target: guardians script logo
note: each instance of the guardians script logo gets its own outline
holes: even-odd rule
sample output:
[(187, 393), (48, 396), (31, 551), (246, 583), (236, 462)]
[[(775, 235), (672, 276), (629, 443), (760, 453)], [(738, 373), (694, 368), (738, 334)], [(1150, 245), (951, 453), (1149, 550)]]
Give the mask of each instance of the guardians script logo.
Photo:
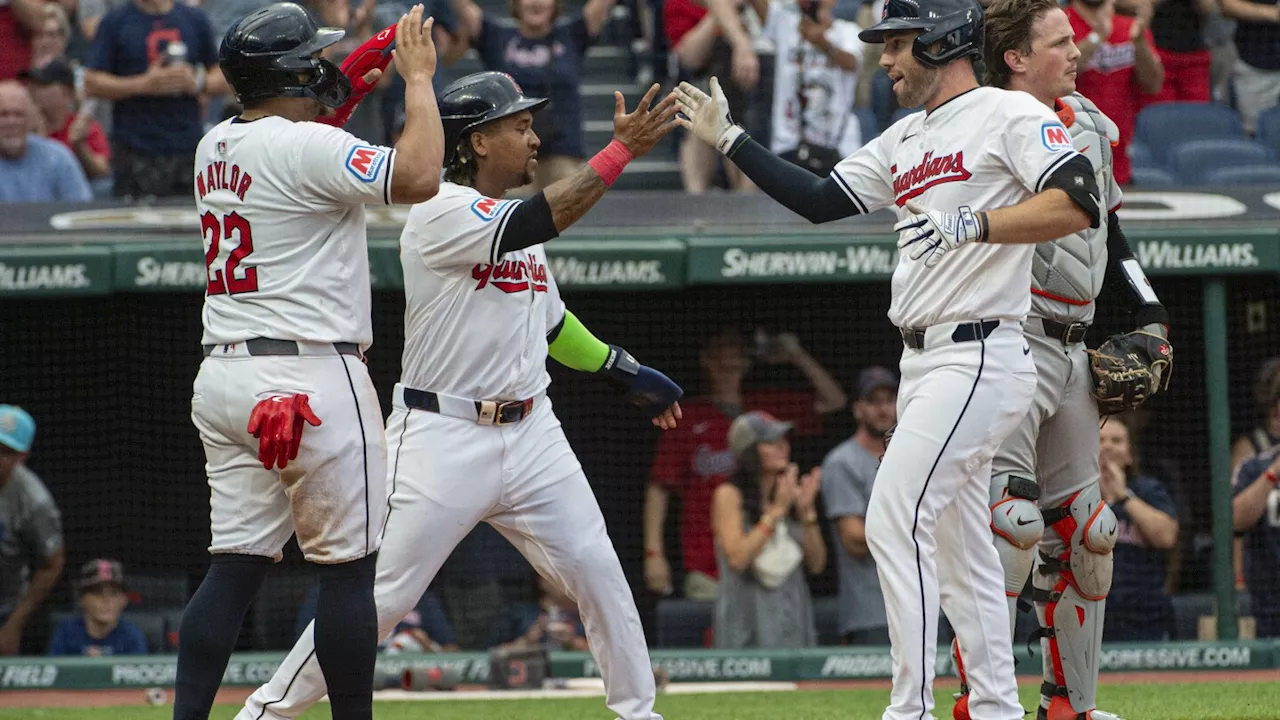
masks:
[(894, 188), (896, 203), (899, 207), (904, 206), (906, 202), (920, 195), (931, 187), (948, 182), (967, 181), (972, 175), (964, 166), (963, 151), (936, 157), (932, 151), (928, 151), (918, 165), (899, 174), (897, 165), (890, 166), (894, 177)]
[(536, 256), (531, 255), (524, 258), (506, 259), (496, 265), (478, 264), (473, 267), (472, 276), (477, 282), (476, 290), (478, 291), (490, 285), (507, 294), (523, 292), (530, 289), (534, 292), (548, 292), (548, 274), (546, 265), (538, 260)]

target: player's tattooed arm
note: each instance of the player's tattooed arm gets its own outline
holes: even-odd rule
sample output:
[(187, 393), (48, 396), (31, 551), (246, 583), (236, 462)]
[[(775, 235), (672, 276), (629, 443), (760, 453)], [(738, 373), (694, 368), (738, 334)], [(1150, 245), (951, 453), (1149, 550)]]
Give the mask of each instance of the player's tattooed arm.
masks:
[(555, 227), (558, 232), (566, 229), (586, 214), (610, 188), (598, 172), (589, 165), (584, 165), (570, 176), (549, 186), (545, 193)]

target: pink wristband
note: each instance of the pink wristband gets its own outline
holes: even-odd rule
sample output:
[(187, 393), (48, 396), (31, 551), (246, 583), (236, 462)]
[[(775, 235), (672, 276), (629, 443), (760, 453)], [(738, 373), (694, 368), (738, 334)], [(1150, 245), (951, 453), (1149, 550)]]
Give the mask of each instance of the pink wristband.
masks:
[(634, 157), (630, 150), (622, 143), (615, 138), (603, 149), (590, 159), (588, 165), (599, 174), (606, 186), (611, 187), (626, 166)]

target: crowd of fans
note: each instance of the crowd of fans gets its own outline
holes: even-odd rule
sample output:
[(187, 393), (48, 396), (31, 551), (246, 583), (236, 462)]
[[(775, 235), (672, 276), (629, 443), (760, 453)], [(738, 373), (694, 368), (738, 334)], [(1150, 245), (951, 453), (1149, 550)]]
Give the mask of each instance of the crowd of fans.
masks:
[[(75, 202), (109, 196), (138, 200), (191, 194), (193, 149), (206, 128), (237, 110), (217, 66), (217, 44), (231, 22), (270, 0), (0, 0), (0, 202)], [(628, 0), (630, 38), (611, 38), (633, 56), (635, 80), (705, 84), (712, 75), (720, 77), (735, 116), (780, 154), (821, 175), (886, 126), (898, 108), (877, 64), (879, 49), (859, 42), (857, 32), (880, 16), (882, 0)], [(1238, 108), (1245, 131), (1252, 133), (1260, 113), (1280, 102), (1280, 5), (1272, 0), (1066, 0), (1081, 55), (1078, 89), (1114, 119), (1122, 132), (1115, 173), (1122, 185), (1130, 182), (1129, 143), (1141, 108), (1162, 102), (1216, 102)], [(429, 0), (426, 11), (436, 17), (435, 38), (444, 71), (471, 50), (485, 67), (508, 72), (530, 93), (551, 98), (549, 110), (536, 116), (542, 156), (533, 188), (540, 188), (575, 169), (585, 156), (583, 87), (592, 74), (591, 47), (600, 43), (617, 0), (587, 0), (567, 6), (562, 0), (510, 0), (507, 7), (481, 0)], [(347, 28), (347, 40), (330, 50), (336, 60), (395, 19), (410, 6), (408, 0), (301, 0), (321, 24)], [(683, 188), (694, 193), (720, 188), (749, 191), (751, 183), (707, 145), (682, 136), (676, 150)], [(392, 70), (347, 127), (371, 142), (388, 142), (398, 129), (403, 86)]]

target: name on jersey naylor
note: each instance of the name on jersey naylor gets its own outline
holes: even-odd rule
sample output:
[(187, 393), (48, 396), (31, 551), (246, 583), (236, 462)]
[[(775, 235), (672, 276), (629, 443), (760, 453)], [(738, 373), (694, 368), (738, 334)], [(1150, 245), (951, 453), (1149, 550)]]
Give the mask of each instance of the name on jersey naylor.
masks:
[(477, 282), (476, 291), (481, 290), (489, 285), (508, 294), (521, 292), (532, 289), (533, 292), (547, 292), (548, 275), (546, 266), (530, 255), (527, 259), (513, 260), (507, 259), (495, 265), (487, 264), (478, 264), (473, 267), (472, 276)]
[(216, 161), (209, 164), (196, 178), (196, 189), (198, 195), (202, 200), (207, 193), (217, 190), (228, 190), (236, 194), (240, 200), (244, 201), (246, 193), (252, 182), (252, 177), (246, 172), (242, 172), (238, 165), (232, 164), (225, 161)]
[(951, 182), (962, 182), (970, 179), (971, 174), (964, 166), (963, 150), (943, 156), (935, 155), (933, 151), (928, 151), (919, 164), (899, 174), (897, 165), (891, 165), (890, 170), (894, 177), (893, 185), (897, 205), (901, 207), (909, 200), (918, 196), (930, 188), (940, 184)]
[(0, 263), (0, 290), (9, 291), (27, 291), (57, 289), (73, 289), (89, 287), (92, 283), (87, 265), (77, 263), (16, 266)]

